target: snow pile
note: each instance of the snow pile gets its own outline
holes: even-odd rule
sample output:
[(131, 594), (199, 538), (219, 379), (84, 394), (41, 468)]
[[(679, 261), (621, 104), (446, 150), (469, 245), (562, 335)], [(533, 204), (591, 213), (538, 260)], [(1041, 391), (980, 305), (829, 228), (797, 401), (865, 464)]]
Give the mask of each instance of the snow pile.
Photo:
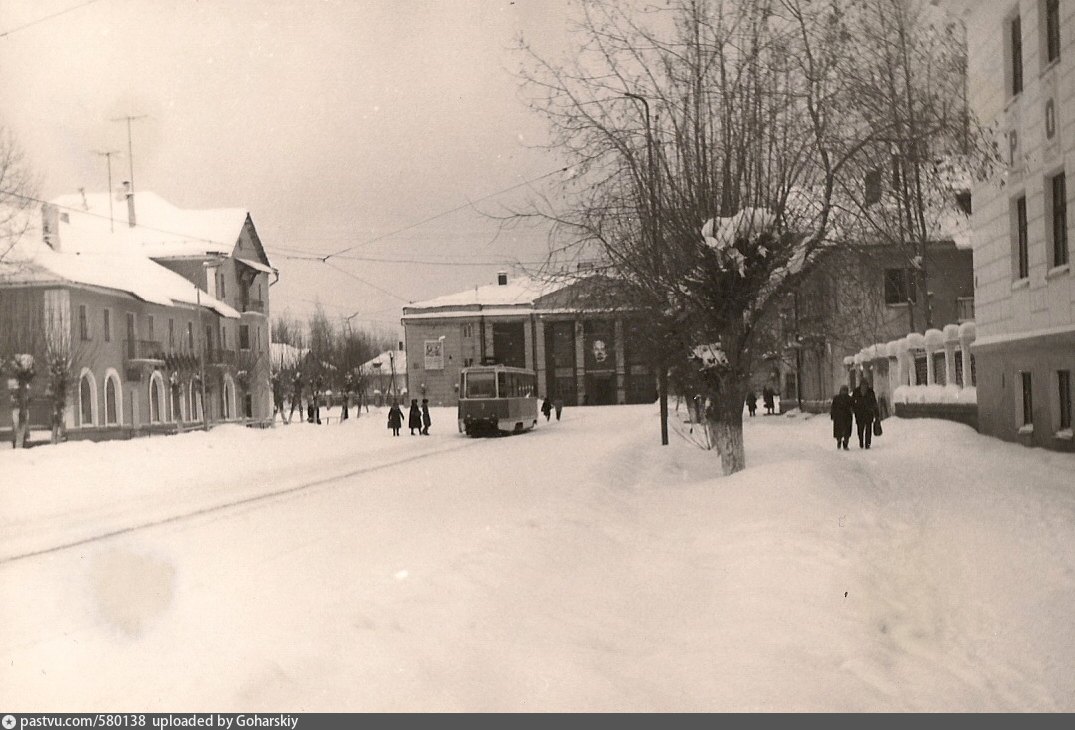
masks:
[[(968, 427), (927, 419), (889, 419), (871, 451), (834, 449), (829, 419), (746, 418), (747, 471), (722, 479), (715, 456), (678, 438), (659, 446), (655, 405), (565, 409), (564, 418), (517, 437), (475, 440), (455, 434), (450, 409), (435, 409), (431, 437), (388, 436), (381, 413), (339, 426), (291, 426), (266, 432), (239, 429), (108, 445), (75, 444), (0, 454), (4, 501), (0, 536), (6, 556), (19, 541), (38, 545), (102, 528), (112, 514), (136, 523), (246, 494), (249, 501), (26, 559), (0, 561), (4, 630), (0, 635), (0, 685), (10, 711), (73, 711), (104, 707), (200, 711), (1075, 711), (1075, 631), (1069, 613), (1075, 602), (1075, 493), (1070, 489), (1075, 456), (1027, 449), (980, 436)], [(294, 491), (252, 499), (290, 486)]]

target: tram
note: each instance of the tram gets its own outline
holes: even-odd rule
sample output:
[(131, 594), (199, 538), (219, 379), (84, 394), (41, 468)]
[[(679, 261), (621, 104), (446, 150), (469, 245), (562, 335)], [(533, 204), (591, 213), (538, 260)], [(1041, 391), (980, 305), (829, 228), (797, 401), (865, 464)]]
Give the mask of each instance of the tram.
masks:
[(538, 419), (538, 404), (535, 372), (529, 369), (499, 365), (477, 365), (464, 368), (460, 375), (458, 409), (458, 432), (472, 436), (484, 433), (496, 434), (524, 432), (535, 427)]

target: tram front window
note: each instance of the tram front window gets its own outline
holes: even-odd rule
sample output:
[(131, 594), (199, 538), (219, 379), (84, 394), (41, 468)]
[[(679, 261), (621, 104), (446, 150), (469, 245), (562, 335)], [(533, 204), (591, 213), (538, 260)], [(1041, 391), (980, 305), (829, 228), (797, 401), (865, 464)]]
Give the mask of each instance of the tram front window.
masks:
[(466, 384), (466, 398), (496, 398), (496, 387), (495, 374), (491, 372), (487, 373), (472, 373), (467, 373)]

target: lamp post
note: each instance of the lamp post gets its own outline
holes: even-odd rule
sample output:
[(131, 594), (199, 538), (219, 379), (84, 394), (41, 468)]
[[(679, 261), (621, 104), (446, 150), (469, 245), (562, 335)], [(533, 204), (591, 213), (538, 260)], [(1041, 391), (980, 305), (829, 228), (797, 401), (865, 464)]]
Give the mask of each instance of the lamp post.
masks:
[[(656, 189), (657, 176), (654, 164), (654, 149), (649, 102), (644, 96), (625, 91), (624, 97), (641, 103), (643, 108), (647, 149), (647, 167), (649, 208), (646, 227), (650, 238), (650, 244), (655, 253), (660, 238), (658, 200)], [(658, 358), (658, 373), (659, 401), (661, 428), (661, 445), (669, 445), (668, 428), (668, 370), (663, 353)]]

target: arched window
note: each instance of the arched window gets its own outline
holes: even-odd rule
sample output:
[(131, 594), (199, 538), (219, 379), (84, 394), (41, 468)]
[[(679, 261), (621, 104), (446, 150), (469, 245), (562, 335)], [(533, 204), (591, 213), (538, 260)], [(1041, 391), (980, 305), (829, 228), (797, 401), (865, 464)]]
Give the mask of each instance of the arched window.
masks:
[(189, 385), (188, 397), (189, 407), (188, 412), (190, 421), (194, 422), (202, 420), (201, 409), (201, 396), (200, 385), (193, 381)]
[(182, 388), (178, 385), (170, 388), (171, 396), (171, 420), (177, 422), (182, 421), (183, 407)]
[(96, 382), (92, 372), (83, 367), (80, 375), (79, 384), (79, 426), (84, 427), (90, 427), (97, 424), (97, 395)]
[(222, 391), (222, 412), (224, 421), (234, 418), (235, 408), (235, 400), (234, 383), (230, 375), (225, 375), (224, 380), (224, 385)]
[(166, 405), (165, 390), (162, 374), (158, 371), (154, 371), (149, 382), (149, 402), (150, 410), (149, 414), (151, 423), (159, 423), (163, 421), (163, 410)]
[(118, 374), (115, 370), (110, 368), (106, 373), (105, 378), (105, 416), (104, 421), (105, 425), (119, 425), (122, 421), (122, 389)]

